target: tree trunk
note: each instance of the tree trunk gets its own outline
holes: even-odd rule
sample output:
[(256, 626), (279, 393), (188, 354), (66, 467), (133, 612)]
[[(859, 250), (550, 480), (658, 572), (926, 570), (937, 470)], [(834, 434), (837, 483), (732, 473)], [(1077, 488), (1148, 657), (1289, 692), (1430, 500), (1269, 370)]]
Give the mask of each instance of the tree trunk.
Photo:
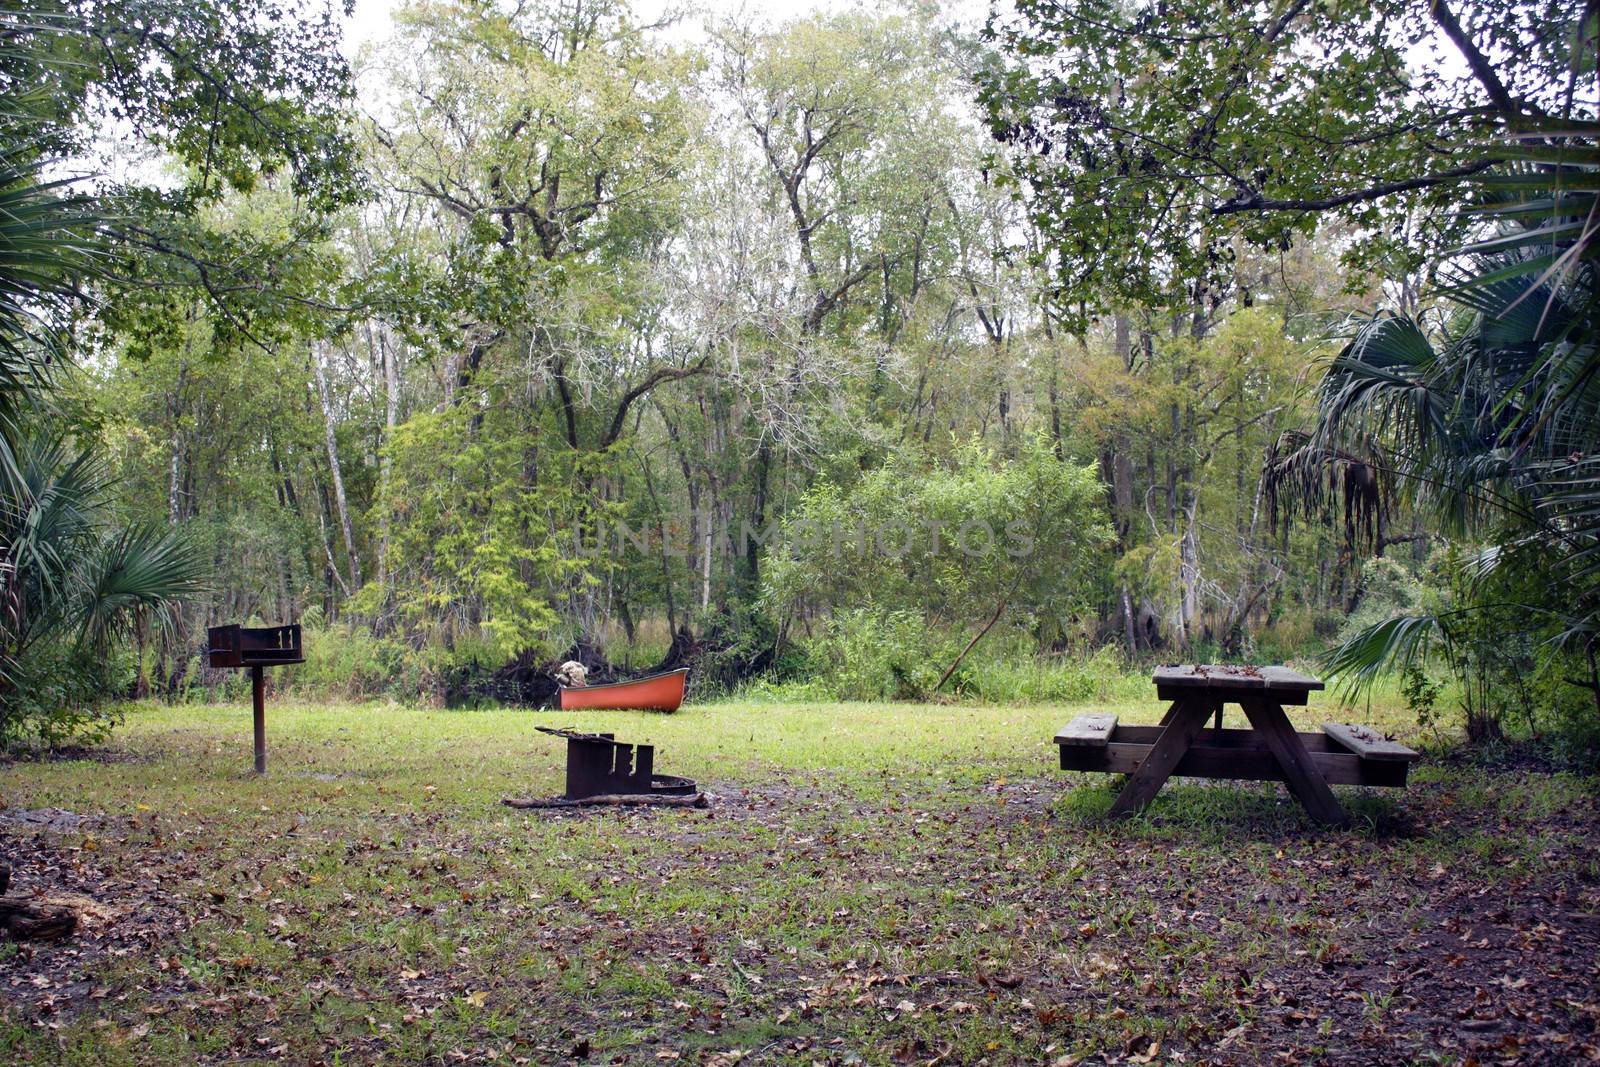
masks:
[(315, 388), (323, 416), (325, 442), (328, 456), (334, 500), (346, 550), (350, 577), (348, 588), (353, 591), (361, 586), (361, 568), (348, 507), (337, 446), (335, 423), (327, 381), (320, 353), (314, 345), (311, 357), (314, 373)]
[(1060, 401), (1058, 379), (1059, 361), (1052, 351), (1051, 366), (1048, 384), (1048, 398), (1050, 414), (1050, 437), (1052, 445), (1052, 451), (1058, 461), (1064, 459), (1064, 446), (1062, 438)]
[(333, 517), (330, 496), (318, 465), (313, 464), (313, 481), (320, 507), (318, 513), (320, 542), (324, 550), (325, 560), (323, 565), (325, 594), (324, 606), (329, 619), (336, 617), (338, 602), (335, 592), (336, 585), (347, 598), (351, 592), (337, 566), (330, 533)]
[(1191, 641), (1194, 620), (1198, 613), (1199, 566), (1196, 535), (1198, 499), (1191, 494), (1184, 509), (1184, 525), (1180, 541), (1180, 598), (1179, 613), (1181, 637), (1186, 645)]
[[(1248, 523), (1241, 532), (1246, 558), (1244, 570), (1230, 624), (1223, 632), (1228, 640), (1237, 641), (1248, 624), (1248, 615), (1268, 584), (1263, 572), (1268, 558), (1267, 553), (1256, 542), (1260, 529), (1266, 482), (1265, 463), (1257, 477)], [(1269, 416), (1266, 425), (1266, 439), (1270, 442), (1276, 438), (1276, 416)]]
[(187, 364), (180, 367), (177, 381), (168, 403), (170, 424), (168, 496), (169, 514), (169, 524), (176, 525), (183, 519), (182, 497), (182, 462), (183, 442), (181, 430), (182, 395), (187, 373)]
[(1127, 647), (1130, 660), (1136, 659), (1138, 654), (1137, 633), (1137, 626), (1132, 605), (1131, 596), (1128, 588), (1125, 584), (1121, 589), (1120, 595)]
[[(293, 482), (284, 468), (275, 436), (268, 434), (269, 458), (272, 470), (278, 481), (277, 492), (280, 505), (290, 509), (298, 521), (304, 518)], [(291, 619), (298, 617), (298, 598), (289, 593), (294, 587), (291, 565), (287, 555), (280, 555), (281, 582), (289, 600), (288, 612), (281, 617)], [(315, 558), (307, 548), (304, 556), (308, 577), (315, 572)]]
[(946, 670), (935, 685), (933, 692), (937, 694), (970, 652), (1000, 619), (1016, 589), (1016, 584), (998, 603), (995, 611), (983, 627), (972, 638)]
[[(701, 518), (699, 489), (686, 447), (676, 425), (667, 414), (665, 406), (657, 405), (665, 428), (679, 463), (685, 486), (689, 507), (689, 526), (684, 555), (687, 574), (692, 579), (699, 571), (700, 530), (699, 526)], [(663, 527), (663, 552), (667, 555), (667, 534)], [(692, 591), (689, 602), (692, 606), (693, 596)], [(663, 565), (665, 573), (666, 561), (664, 557)]]
[(659, 550), (662, 572), (662, 586), (669, 631), (674, 636), (678, 631), (678, 625), (670, 561), (670, 554), (665, 523), (665, 513), (662, 508), (654, 486), (648, 457), (640, 457), (640, 467), (645, 486), (652, 503), (652, 510), (660, 521), (660, 541)]
[(171, 432), (170, 445), (170, 460), (168, 497), (169, 509), (169, 525), (177, 525), (181, 517), (180, 503), (181, 471), (181, 436), (176, 419), (174, 419)]
[(29, 939), (47, 940), (68, 936), (77, 929), (79, 918), (77, 911), (71, 907), (27, 892), (9, 893), (10, 869), (0, 865), (0, 912), (0, 929), (16, 940)]
[(701, 559), (701, 588), (700, 607), (703, 614), (708, 609), (710, 600), (713, 547), (713, 536), (712, 525), (708, 518), (701, 521), (702, 530)]
[(388, 449), (398, 422), (400, 395), (399, 370), (394, 346), (389, 343), (385, 332), (381, 326), (375, 332), (385, 383), (385, 422), (384, 447), (380, 455), (379, 498), (384, 504), (379, 508), (380, 526), (377, 566), (377, 577), (380, 588), (387, 590), (390, 532), (389, 510), (392, 464)]
[[(753, 491), (751, 511), (751, 527), (758, 535), (764, 532), (767, 500), (772, 458), (772, 450), (769, 438), (764, 435), (756, 453), (753, 477)], [(753, 592), (760, 589), (759, 545), (752, 540), (746, 547), (746, 565), (749, 587)]]

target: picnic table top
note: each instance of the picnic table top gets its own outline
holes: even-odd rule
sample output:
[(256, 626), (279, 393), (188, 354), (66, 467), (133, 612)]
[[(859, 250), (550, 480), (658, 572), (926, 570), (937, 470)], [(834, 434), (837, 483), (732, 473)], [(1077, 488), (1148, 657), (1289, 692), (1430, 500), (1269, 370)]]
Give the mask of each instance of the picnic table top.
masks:
[(1254, 691), (1285, 691), (1301, 693), (1325, 689), (1323, 681), (1282, 666), (1217, 665), (1208, 664), (1161, 665), (1155, 669), (1152, 680), (1159, 687), (1166, 689)]

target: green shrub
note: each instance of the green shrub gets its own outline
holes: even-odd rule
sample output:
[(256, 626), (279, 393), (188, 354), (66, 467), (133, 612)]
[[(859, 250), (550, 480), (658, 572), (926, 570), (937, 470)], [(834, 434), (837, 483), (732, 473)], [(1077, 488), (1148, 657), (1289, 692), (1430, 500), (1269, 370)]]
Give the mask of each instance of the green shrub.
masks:
[(366, 628), (337, 625), (329, 628), (306, 627), (302, 633), (306, 662), (293, 669), (287, 684), (297, 692), (328, 698), (354, 699), (383, 692), (393, 683), (398, 672), (400, 656), (392, 644), (375, 637)]
[[(838, 700), (925, 700), (932, 697), (940, 676), (970, 639), (970, 634), (940, 631), (915, 612), (862, 608), (835, 614), (822, 632), (785, 656), (788, 674), (772, 673), (739, 689), (740, 700), (791, 702)], [(1128, 665), (1117, 647), (1103, 647), (1087, 655), (1073, 654), (1042, 656), (1031, 653), (1032, 636), (1020, 628), (993, 634), (969, 654), (941, 691), (943, 695), (974, 703), (999, 704), (1119, 702), (1149, 698), (1148, 672)]]
[(120, 648), (102, 660), (85, 657), (79, 648), (63, 641), (37, 645), (30, 655), (13, 660), (12, 692), (8, 715), (0, 719), (0, 746), (39, 744), (49, 748), (70, 742), (93, 744), (104, 741), (122, 718), (119, 708), (107, 700), (108, 695), (126, 689), (134, 676), (132, 654)]
[[(793, 508), (765, 559), (763, 600), (780, 620), (807, 613), (828, 615), (835, 642), (867, 612), (885, 627), (885, 639), (923, 640), (926, 622), (970, 635), (1002, 605), (1012, 615), (1038, 620), (1042, 642), (1070, 630), (1077, 618), (1090, 611), (1104, 575), (1112, 534), (1104, 510), (1104, 493), (1094, 469), (1060, 461), (1048, 439), (1032, 438), (1019, 442), (1014, 456), (1001, 457), (977, 439), (960, 444), (949, 463), (910, 453), (865, 473), (848, 486), (819, 481)], [(939, 668), (946, 667), (960, 650), (959, 644)]]
[(778, 639), (778, 625), (760, 605), (741, 605), (725, 608), (713, 609), (696, 620), (702, 652), (690, 680), (694, 698), (721, 695), (734, 691), (754, 677), (770, 673), (770, 658)]
[[(907, 610), (881, 611), (871, 608), (860, 608), (835, 614), (822, 633), (805, 647), (806, 659), (812, 668), (812, 683), (834, 700), (916, 700), (928, 698), (943, 671), (960, 649), (955, 643), (932, 632), (923, 616)], [(952, 679), (959, 687), (961, 676)]]
[(981, 657), (973, 664), (969, 677), (958, 692), (964, 698), (992, 704), (1114, 702), (1149, 698), (1148, 672), (1129, 666), (1118, 646), (1104, 646), (1085, 656), (1072, 653), (1052, 656), (1009, 655)]

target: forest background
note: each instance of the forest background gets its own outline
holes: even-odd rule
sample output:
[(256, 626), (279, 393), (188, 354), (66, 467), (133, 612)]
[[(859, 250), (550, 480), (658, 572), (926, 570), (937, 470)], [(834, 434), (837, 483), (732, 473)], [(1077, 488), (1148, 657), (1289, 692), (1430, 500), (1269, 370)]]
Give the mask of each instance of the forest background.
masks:
[[(1592, 6), (1476, 3), (1457, 15), (1442, 3), (1169, 5), (1165, 15), (1019, 3), (978, 24), (928, 5), (792, 17), (637, 15), (623, 2), (405, 2), (351, 64), (339, 47), (344, 9), (250, 0), (199, 3), (29, 5), (7, 26), (10, 45), (78, 51), (57, 73), (52, 165), (104, 211), (95, 261), (62, 328), (73, 357), (51, 389), (52, 441), (95, 454), (114, 526), (169, 532), (207, 575), (180, 608), (134, 614), (92, 672), (70, 634), (39, 645), (9, 686), (4, 732), (51, 739), (103, 725), (107, 694), (207, 700), (238, 681), (202, 665), (208, 623), (301, 621), (309, 662), (280, 681), (309, 695), (448, 703), (545, 700), (553, 663), (579, 657), (600, 677), (690, 663), (696, 698), (1086, 700), (1139, 682), (1138, 664), (1177, 660), (1314, 661), (1384, 640), (1404, 698), (1425, 719), (1459, 706), (1475, 736), (1552, 735), (1572, 758), (1591, 759), (1598, 699), (1588, 609), (1557, 612), (1549, 568), (1531, 556), (1484, 573), (1483, 552), (1530, 540), (1499, 517), (1447, 516), (1405, 481), (1404, 447), (1381, 418), (1332, 440), (1340, 359), (1402, 321), (1442, 351), (1485, 315), (1451, 300), (1464, 244), (1482, 237), (1483, 181), (1514, 154), (1485, 148), (1544, 122), (1593, 123)], [(1544, 620), (1507, 630), (1504, 612)]]

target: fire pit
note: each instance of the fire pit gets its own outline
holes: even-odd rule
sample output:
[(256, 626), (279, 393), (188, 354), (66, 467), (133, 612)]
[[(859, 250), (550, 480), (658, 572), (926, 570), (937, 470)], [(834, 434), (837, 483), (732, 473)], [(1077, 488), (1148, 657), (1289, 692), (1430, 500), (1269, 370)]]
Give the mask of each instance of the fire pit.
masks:
[(546, 799), (504, 798), (505, 805), (520, 808), (558, 808), (597, 805), (651, 804), (704, 807), (707, 801), (692, 779), (654, 773), (654, 746), (619, 742), (611, 733), (586, 733), (572, 729), (539, 726), (538, 731), (567, 739), (566, 792), (562, 797)]

